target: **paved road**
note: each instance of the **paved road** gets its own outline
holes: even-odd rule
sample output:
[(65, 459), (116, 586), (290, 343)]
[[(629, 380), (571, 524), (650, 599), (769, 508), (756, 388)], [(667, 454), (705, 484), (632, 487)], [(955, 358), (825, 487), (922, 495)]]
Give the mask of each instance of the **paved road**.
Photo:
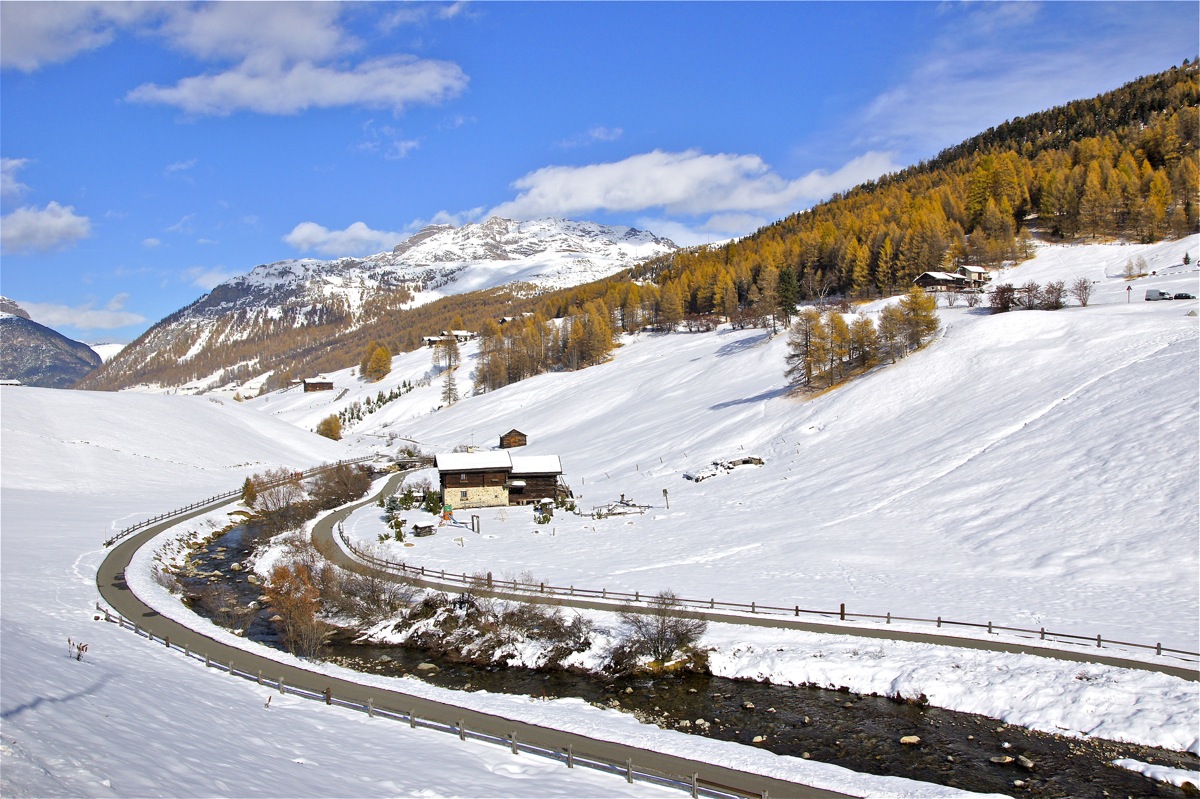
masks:
[[(1081, 648), (1077, 651), (1039, 646), (1035, 643), (958, 637), (940, 634), (897, 630), (884, 627), (854, 627), (797, 619), (776, 615), (747, 616), (708, 611), (680, 609), (675, 615), (716, 622), (803, 630), (813, 632), (877, 639), (908, 641), (980, 650), (1034, 655), (1068, 661), (1105, 664), (1125, 668), (1163, 673), (1192, 681), (1200, 681), (1200, 669), (1192, 667), (1153, 663), (1104, 654), (1093, 649)], [(398, 488), (406, 473), (401, 473), (388, 479), (379, 493), (369, 500), (335, 512), (318, 521), (313, 530), (313, 542), (326, 558), (348, 570), (453, 593), (464, 590), (461, 583), (438, 580), (428, 575), (416, 579), (373, 567), (349, 556), (335, 540), (336, 525), (380, 494), (386, 495)], [(517, 601), (608, 611), (619, 607), (612, 602), (560, 595), (542, 595), (471, 586), (472, 593)]]
[[(369, 687), (276, 661), (266, 656), (221, 644), (161, 615), (140, 600), (129, 588), (123, 574), (136, 550), (162, 531), (184, 520), (213, 510), (236, 500), (225, 500), (166, 521), (130, 537), (115, 547), (98, 568), (97, 583), (101, 595), (113, 610), (160, 638), (168, 638), (173, 644), (250, 674), (261, 672), (265, 679), (317, 693), (328, 690), (334, 698), (362, 704), (370, 700), (375, 708), (452, 725), (464, 723), (467, 729), (503, 738), (515, 733), (520, 742), (564, 753), (570, 746), (575, 756), (619, 763), (632, 761), (636, 769), (688, 781), (696, 773), (700, 786), (711, 786), (750, 797), (761, 796), (840, 799), (851, 795), (822, 789), (608, 741), (599, 740), (413, 696), (400, 691)], [(354, 509), (370, 502), (373, 498), (326, 517), (329, 528)], [(383, 489), (389, 492), (403, 475), (391, 477)]]

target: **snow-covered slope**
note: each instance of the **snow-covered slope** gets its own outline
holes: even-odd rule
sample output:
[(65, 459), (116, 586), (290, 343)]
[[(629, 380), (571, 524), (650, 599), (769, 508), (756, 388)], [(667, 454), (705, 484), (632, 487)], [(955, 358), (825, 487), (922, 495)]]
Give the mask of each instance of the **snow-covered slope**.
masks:
[[(983, 308), (942, 308), (943, 333), (925, 350), (812, 401), (788, 395), (783, 377), (786, 338), (754, 330), (627, 337), (611, 362), (579, 372), (543, 375), (439, 410), (441, 386), (426, 351), (396, 357), (393, 374), (380, 384), (364, 384), (344, 372), (333, 375), (338, 393), (265, 395), (249, 404), (311, 430), (323, 416), (405, 381), (432, 380), (366, 417), (348, 430), (366, 445), (387, 436), (420, 442), (430, 452), (467, 444), (495, 446), (501, 433), (515, 427), (528, 434), (530, 454), (558, 454), (584, 511), (626, 497), (655, 507), (647, 515), (604, 520), (557, 517), (554, 536), (539, 535), (524, 514), (484, 514), (485, 534), (465, 547), (434, 537), (402, 551), (407, 560), (460, 571), (533, 572), (550, 583), (647, 592), (668, 588), (686, 596), (808, 607), (959, 619), (1197, 649), (1198, 594), (1198, 370), (1196, 301), (1145, 302), (1146, 287), (1199, 293), (1196, 269), (1182, 266), (1182, 255), (1200, 249), (1194, 238), (1153, 246), (1042, 247), (1039, 257), (996, 279), (1018, 283), (1085, 276), (1098, 282), (1090, 307), (991, 315)], [(713, 462), (749, 455), (767, 461), (696, 483), (682, 478)], [(1129, 283), (1116, 277), (1127, 257), (1143, 255), (1158, 274)], [(457, 385), (468, 387), (473, 348), (467, 345)]]
[[(529, 796), (534, 784), (538, 796), (668, 796), (668, 792), (504, 751), (365, 717), (278, 694), (263, 708), (272, 690), (213, 676), (203, 665), (170, 653), (112, 625), (94, 621), (96, 568), (106, 553), (99, 542), (125, 525), (237, 486), (246, 475), (271, 467), (301, 468), (336, 459), (342, 453), (331, 441), (239, 407), (231, 401), (0, 387), (3, 576), (0, 609), (0, 795), (7, 797), (229, 796), (256, 797), (398, 796)], [(68, 657), (68, 639), (89, 645), (81, 662)]]

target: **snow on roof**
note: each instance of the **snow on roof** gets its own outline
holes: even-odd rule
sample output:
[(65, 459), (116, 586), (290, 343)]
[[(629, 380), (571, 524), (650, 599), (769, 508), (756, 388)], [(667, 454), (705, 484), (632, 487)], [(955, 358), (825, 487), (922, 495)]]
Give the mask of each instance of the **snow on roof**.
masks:
[(970, 265), (963, 265), (958, 268), (974, 273), (978, 273), (981, 274), (986, 273), (987, 270), (983, 268)]
[(437, 468), (441, 471), (463, 471), (489, 469), (509, 469), (513, 466), (507, 451), (483, 451), (479, 452), (438, 454), (435, 459)]
[(545, 456), (511, 456), (513, 474), (562, 474), (562, 469), (560, 459), (558, 455), (547, 455)]
[(958, 274), (947, 273), (943, 271), (926, 271), (920, 276), (923, 277), (927, 275), (939, 280), (950, 280), (954, 281), (961, 280), (963, 276)]

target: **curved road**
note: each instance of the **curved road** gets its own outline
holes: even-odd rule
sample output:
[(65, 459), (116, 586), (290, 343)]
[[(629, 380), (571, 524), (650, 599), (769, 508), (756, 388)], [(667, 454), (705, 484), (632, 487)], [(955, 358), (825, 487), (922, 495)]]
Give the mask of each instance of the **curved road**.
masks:
[[(467, 729), (503, 739), (513, 734), (521, 743), (566, 753), (569, 746), (576, 757), (619, 763), (632, 762), (639, 771), (654, 772), (688, 784), (695, 773), (701, 788), (708, 786), (749, 797), (767, 796), (842, 799), (851, 795), (826, 790), (730, 768), (723, 767), (614, 742), (599, 740), (413, 696), (400, 691), (371, 687), (280, 662), (266, 656), (222, 644), (157, 613), (137, 597), (128, 586), (123, 575), (134, 553), (158, 534), (180, 522), (239, 500), (222, 500), (147, 528), (114, 547), (98, 568), (97, 585), (101, 595), (113, 610), (159, 638), (247, 673), (261, 672), (265, 678), (316, 693), (328, 691), (334, 698), (361, 704), (371, 702), (375, 709), (417, 717), (447, 725), (465, 724)], [(335, 512), (324, 518), (329, 530), (352, 511), (375, 500), (371, 498)], [(390, 477), (382, 490), (389, 491), (405, 474)]]
[[(1076, 662), (1096, 663), (1131, 669), (1159, 672), (1191, 681), (1200, 681), (1200, 669), (1152, 663), (1103, 654), (1090, 649), (1075, 651), (1040, 646), (1036, 644), (958, 637), (938, 634), (879, 628), (851, 627), (770, 615), (754, 616), (725, 614), (719, 612), (679, 609), (673, 615), (715, 622), (794, 629), (812, 632), (880, 639), (907, 641), (980, 650), (1032, 655)], [(333, 512), (317, 522), (313, 530), (313, 543), (326, 558), (345, 569), (394, 581), (401, 581), (422, 587), (451, 592), (462, 592), (463, 584), (439, 581), (428, 576), (416, 578), (377, 568), (355, 559), (338, 544), (334, 532), (336, 525), (356, 510), (381, 495), (395, 491), (407, 473), (402, 472), (392, 476), (372, 499)], [(472, 593), (516, 601), (607, 611), (618, 609), (614, 604), (561, 595), (542, 595), (471, 586)]]

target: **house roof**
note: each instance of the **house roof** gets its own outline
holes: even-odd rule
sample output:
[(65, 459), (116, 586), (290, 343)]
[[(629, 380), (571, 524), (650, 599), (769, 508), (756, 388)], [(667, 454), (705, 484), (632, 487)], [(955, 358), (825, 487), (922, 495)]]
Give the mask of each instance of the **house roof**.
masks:
[(523, 432), (515, 428), (514, 428), (501, 435), (506, 436), (515, 435), (526, 436)]
[(510, 470), (513, 466), (507, 451), (483, 451), (482, 452), (437, 454), (435, 460), (438, 471)]
[(919, 280), (923, 277), (928, 276), (936, 280), (943, 281), (961, 281), (964, 276), (957, 274), (949, 273), (941, 271), (926, 271), (915, 280)]
[(534, 456), (515, 456), (511, 456), (513, 474), (529, 475), (534, 474), (562, 474), (562, 469), (560, 459), (558, 455)]
[(984, 274), (988, 271), (986, 269), (969, 265), (965, 265), (960, 266), (959, 269), (978, 274)]

